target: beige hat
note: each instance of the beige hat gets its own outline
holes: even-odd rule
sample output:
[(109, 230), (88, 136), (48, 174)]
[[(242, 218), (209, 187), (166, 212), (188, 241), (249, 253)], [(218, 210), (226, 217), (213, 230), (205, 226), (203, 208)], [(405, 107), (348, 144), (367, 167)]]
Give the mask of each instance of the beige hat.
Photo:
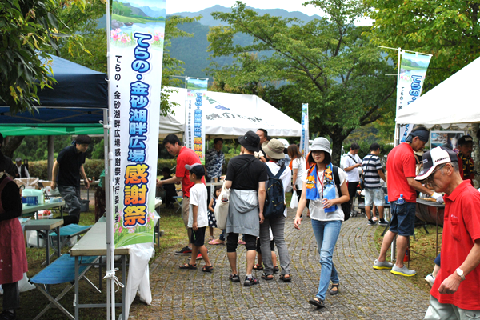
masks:
[(326, 138), (320, 137), (319, 138), (315, 138), (312, 144), (309, 149), (310, 151), (314, 151), (318, 150), (323, 151), (330, 153), (330, 143)]
[(266, 146), (265, 145), (262, 149), (266, 154), (268, 158), (273, 159), (281, 159), (285, 158), (284, 150), (284, 146), (282, 142), (277, 139), (271, 139)]

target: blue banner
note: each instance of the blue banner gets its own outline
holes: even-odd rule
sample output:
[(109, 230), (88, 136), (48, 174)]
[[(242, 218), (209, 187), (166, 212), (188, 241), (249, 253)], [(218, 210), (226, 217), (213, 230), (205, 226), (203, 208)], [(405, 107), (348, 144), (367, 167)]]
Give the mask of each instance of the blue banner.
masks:
[(205, 113), (203, 109), (205, 93), (207, 92), (208, 79), (187, 78), (187, 89), (186, 108), (185, 113), (186, 117), (185, 140), (185, 146), (193, 150), (199, 157), (202, 164), (205, 165), (205, 149), (206, 145), (205, 128)]
[(308, 103), (303, 103), (302, 106), (302, 132), (299, 151), (305, 156), (308, 154), (309, 150), (309, 130)]

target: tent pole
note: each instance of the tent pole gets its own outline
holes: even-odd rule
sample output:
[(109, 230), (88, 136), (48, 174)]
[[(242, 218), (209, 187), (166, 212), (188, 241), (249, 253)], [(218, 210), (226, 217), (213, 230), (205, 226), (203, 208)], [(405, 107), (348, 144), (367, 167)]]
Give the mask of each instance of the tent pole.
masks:
[[(113, 183), (113, 175), (109, 169), (106, 177), (106, 199), (108, 199), (106, 206), (107, 210), (106, 219), (106, 229), (107, 265), (106, 269), (107, 287), (107, 299), (106, 307), (107, 319), (115, 320), (115, 293), (114, 286), (115, 282), (114, 259), (114, 239), (113, 228), (114, 222), (113, 201), (113, 195), (112, 191)], [(109, 80), (110, 73), (110, 40), (111, 26), (110, 5), (110, 1), (106, 1), (106, 21), (107, 57), (107, 67), (108, 96), (108, 115), (110, 118), (113, 114), (112, 106), (110, 102), (110, 86), (111, 84)], [(109, 152), (105, 154), (106, 169), (112, 167), (113, 155)], [(112, 150), (113, 139), (109, 140), (110, 147), (108, 151)], [(108, 126), (113, 123), (109, 117)], [(104, 113), (104, 118), (105, 120), (106, 113)]]
[(48, 176), (48, 180), (51, 181), (53, 180), (52, 173), (53, 166), (54, 162), (54, 137), (53, 135), (49, 135), (47, 139), (48, 139), (47, 144), (48, 153), (47, 168)]

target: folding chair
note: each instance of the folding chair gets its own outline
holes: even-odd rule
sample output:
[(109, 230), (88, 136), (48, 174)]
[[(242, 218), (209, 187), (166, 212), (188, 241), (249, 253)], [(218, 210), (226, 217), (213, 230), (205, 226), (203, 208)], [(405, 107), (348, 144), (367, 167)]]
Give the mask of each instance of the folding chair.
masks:
[[(64, 254), (33, 277), (29, 281), (34, 284), (41, 293), (45, 295), (50, 302), (34, 319), (35, 320), (39, 319), (49, 308), (56, 307), (70, 319), (74, 319), (74, 316), (63, 307), (59, 302), (68, 291), (74, 287), (75, 275), (75, 258), (70, 256), (69, 254)], [(67, 287), (56, 297), (53, 297), (46, 286), (62, 283), (67, 283)], [(94, 263), (99, 258), (96, 256), (90, 256), (86, 257), (80, 257), (82, 264)], [(80, 265), (79, 270), (79, 279), (83, 278), (90, 267), (90, 265)]]

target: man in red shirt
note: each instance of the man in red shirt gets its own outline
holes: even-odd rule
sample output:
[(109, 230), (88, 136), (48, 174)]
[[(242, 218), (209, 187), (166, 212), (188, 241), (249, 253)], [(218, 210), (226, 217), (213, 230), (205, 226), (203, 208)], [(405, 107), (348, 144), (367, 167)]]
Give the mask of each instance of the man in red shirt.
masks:
[[(168, 152), (172, 155), (177, 156), (177, 163), (175, 176), (169, 179), (161, 180), (161, 181), (157, 179), (157, 186), (160, 186), (164, 184), (178, 183), (182, 182), (182, 193), (183, 197), (182, 204), (182, 218), (187, 230), (188, 239), (190, 239), (189, 228), (187, 227), (189, 215), (190, 197), (190, 188), (195, 184), (190, 181), (190, 176), (189, 171), (185, 169), (185, 165), (192, 165), (201, 161), (192, 149), (184, 147), (178, 138), (175, 134), (168, 134), (164, 140), (163, 144)], [(190, 254), (191, 252), (192, 245), (190, 242), (189, 245), (174, 253), (178, 254)], [(202, 178), (204, 184), (206, 179)], [(198, 257), (202, 257), (200, 253)]]
[[(415, 168), (416, 164), (414, 155), (414, 151), (422, 150), (429, 138), (429, 131), (423, 126), (415, 126), (407, 138), (406, 141), (393, 148), (388, 156), (386, 165), (387, 171), (387, 180), (388, 198), (390, 202), (392, 217), (390, 224), (390, 230), (385, 234), (379, 256), (374, 262), (374, 269), (378, 270), (387, 269), (391, 269), (390, 273), (406, 276), (412, 276), (416, 274), (415, 270), (409, 270), (403, 263), (408, 241), (408, 237), (414, 234), (414, 227), (416, 200), (416, 190), (436, 198), (441, 199), (441, 195), (434, 193), (415, 180), (416, 174)], [(386, 253), (397, 234), (397, 257), (395, 265), (386, 261)]]
[(426, 312), (425, 319), (471, 319), (480, 317), (480, 300), (479, 296), (480, 282), (480, 270), (478, 266), (480, 262), (480, 194), (468, 181), (463, 181), (459, 171), (458, 158), (455, 152), (438, 146), (423, 155), (424, 168), (415, 179), (423, 183), (437, 192), (446, 192), (445, 201), (444, 220), (442, 236), (442, 246), (441, 267), (430, 293), (430, 305)]

